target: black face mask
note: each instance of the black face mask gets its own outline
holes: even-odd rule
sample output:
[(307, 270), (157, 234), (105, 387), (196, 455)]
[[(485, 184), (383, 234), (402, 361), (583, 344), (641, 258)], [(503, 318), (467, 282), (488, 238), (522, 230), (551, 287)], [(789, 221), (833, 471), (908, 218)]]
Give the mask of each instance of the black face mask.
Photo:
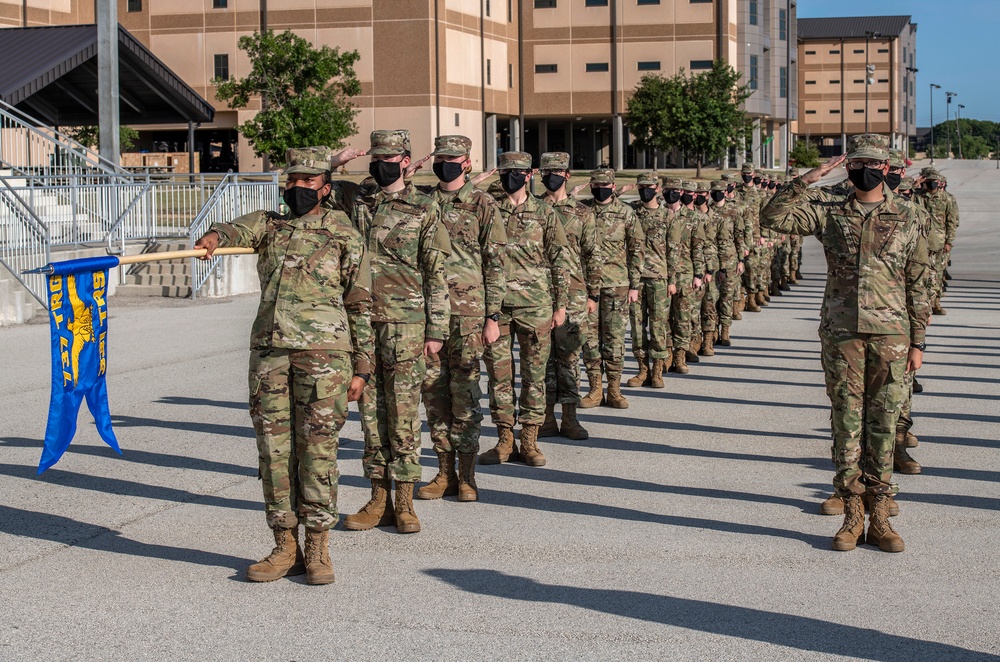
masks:
[(554, 192), (560, 189), (566, 181), (566, 177), (553, 173), (548, 173), (543, 175), (542, 180), (543, 185), (549, 192)]
[(925, 182), (925, 186), (927, 190), (932, 191), (937, 190), (939, 186), (938, 182), (934, 180), (930, 180)]
[(639, 188), (639, 196), (640, 200), (644, 203), (648, 203), (652, 201), (656, 196), (656, 192), (655, 188), (649, 187)]
[(900, 194), (904, 199), (909, 200), (911, 199), (912, 191), (908, 190), (904, 192), (900, 192)]
[(902, 174), (898, 172), (895, 173), (891, 172), (885, 175), (885, 182), (892, 191), (896, 191), (900, 183)]
[(692, 203), (694, 199), (694, 195), (684, 192), (686, 193), (682, 193), (680, 200), (683, 205), (688, 205)]
[(711, 197), (713, 201), (717, 203), (721, 201), (725, 198), (725, 192), (717, 190), (710, 193)]
[(387, 187), (399, 180), (402, 175), (401, 162), (380, 161), (372, 161), (369, 168), (369, 173), (380, 187)]
[(753, 179), (752, 175), (745, 174), (741, 176), (745, 184), (749, 184)]
[(592, 194), (595, 200), (602, 203), (608, 201), (613, 196), (614, 192), (613, 187), (591, 187)]
[(302, 186), (295, 186), (290, 188), (285, 189), (282, 196), (292, 215), (296, 217), (300, 217), (305, 215), (319, 204), (319, 191)]
[(762, 179), (763, 178), (758, 177), (754, 177), (753, 179), (753, 183), (756, 185), (758, 185), (761, 183)]
[(849, 170), (848, 174), (848, 178), (851, 182), (859, 191), (866, 192), (871, 191), (880, 186), (885, 180), (885, 174), (880, 170), (876, 170), (866, 167), (856, 170)]
[(769, 182), (768, 187), (768, 189), (772, 190), (776, 189), (777, 185), (777, 183), (772, 181), (773, 182)]
[(525, 185), (527, 175), (522, 172), (518, 172), (511, 170), (501, 172), (500, 177), (501, 186), (507, 194), (512, 194), (522, 189)]
[(704, 195), (699, 195), (695, 197), (694, 202), (696, 206), (699, 206), (704, 205), (707, 201), (707, 197)]
[(727, 186), (726, 191), (728, 193), (730, 193), (734, 191), (735, 186), (731, 184)]
[(449, 183), (454, 181), (464, 174), (464, 168), (461, 163), (445, 161), (432, 163), (433, 172), (442, 182)]
[(677, 190), (668, 190), (665, 194), (665, 199), (668, 204), (673, 205), (682, 200), (682, 195), (681, 191)]

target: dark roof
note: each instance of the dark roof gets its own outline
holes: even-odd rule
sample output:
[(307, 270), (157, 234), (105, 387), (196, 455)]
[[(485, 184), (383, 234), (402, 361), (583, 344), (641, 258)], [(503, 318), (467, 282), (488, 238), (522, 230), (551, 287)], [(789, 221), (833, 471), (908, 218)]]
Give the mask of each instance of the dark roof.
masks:
[(899, 36), (910, 22), (911, 16), (872, 16), (850, 17), (820, 18), (797, 18), (798, 39), (802, 40), (815, 39), (848, 39), (859, 38), (864, 39), (866, 31), (880, 33), (884, 36)]
[[(0, 29), (0, 52), (5, 54), (4, 66), (0, 68), (0, 99), (52, 125), (71, 126), (98, 124), (97, 25), (74, 25)], [(119, 61), (120, 121), (124, 124), (157, 124), (213, 121), (214, 108), (167, 67), (126, 30), (119, 25)]]

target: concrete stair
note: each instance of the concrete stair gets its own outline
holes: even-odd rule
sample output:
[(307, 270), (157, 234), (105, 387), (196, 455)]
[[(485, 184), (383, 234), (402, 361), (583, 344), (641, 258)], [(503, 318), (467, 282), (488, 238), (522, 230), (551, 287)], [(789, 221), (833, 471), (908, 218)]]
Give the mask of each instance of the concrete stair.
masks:
[(30, 320), (38, 314), (44, 311), (44, 307), (26, 290), (16, 278), (2, 266), (0, 266), (0, 326), (22, 324)]
[[(191, 276), (189, 259), (172, 260), (135, 265), (129, 268), (126, 274), (124, 283), (118, 286), (115, 295), (183, 298), (191, 296)], [(187, 244), (175, 243), (157, 244), (150, 252), (163, 252), (188, 249)]]

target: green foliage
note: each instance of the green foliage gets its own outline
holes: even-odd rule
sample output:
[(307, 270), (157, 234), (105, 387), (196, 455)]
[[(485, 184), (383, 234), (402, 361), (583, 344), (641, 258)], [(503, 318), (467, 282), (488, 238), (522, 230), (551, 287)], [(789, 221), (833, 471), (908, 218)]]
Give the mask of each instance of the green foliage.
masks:
[(961, 133), (962, 156), (966, 159), (976, 159), (985, 157), (995, 148), (1000, 137), (1000, 123), (989, 121), (962, 118), (960, 121), (955, 119), (940, 123), (934, 126), (935, 148), (935, 158), (946, 158), (947, 147), (950, 141), (954, 157), (958, 158), (958, 134)]
[(746, 114), (739, 106), (751, 95), (748, 87), (739, 85), (740, 74), (722, 60), (713, 62), (713, 69), (688, 77), (683, 70), (670, 78), (650, 74), (643, 77), (630, 98), (627, 109), (629, 130), (637, 147), (644, 150), (657, 149), (665, 151), (675, 148), (680, 149), (686, 157), (696, 161), (699, 175), (706, 154), (713, 157), (722, 153), (743, 135), (748, 124)]
[(360, 57), (357, 51), (340, 53), (339, 49), (326, 46), (316, 49), (305, 39), (289, 31), (279, 34), (270, 31), (241, 37), (238, 42), (239, 48), (248, 54), (252, 70), (245, 79), (213, 80), (217, 88), (216, 97), (234, 109), (246, 108), (254, 96), (263, 99), (263, 108), (256, 116), (236, 128), (249, 140), (258, 156), (268, 156), (275, 165), (283, 165), (286, 148), (312, 146), (342, 147), (344, 139), (358, 132), (354, 117), (357, 113), (349, 98), (360, 93), (361, 87), (354, 70), (354, 64)]
[(813, 168), (820, 165), (820, 152), (818, 147), (807, 138), (797, 141), (789, 153), (789, 157), (794, 163), (795, 167), (802, 168)]
[[(93, 149), (99, 149), (100, 143), (99, 127), (95, 125), (86, 125), (65, 130), (66, 135), (87, 147)], [(119, 125), (119, 146), (121, 152), (129, 152), (134, 146), (136, 141), (139, 137), (139, 132), (131, 127)]]

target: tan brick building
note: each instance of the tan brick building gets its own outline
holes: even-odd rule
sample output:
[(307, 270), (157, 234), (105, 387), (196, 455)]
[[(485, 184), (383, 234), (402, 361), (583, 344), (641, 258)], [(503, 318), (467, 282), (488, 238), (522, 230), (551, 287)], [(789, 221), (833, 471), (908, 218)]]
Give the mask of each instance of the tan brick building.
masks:
[[(893, 146), (902, 149), (910, 136), (916, 136), (915, 114), (916, 26), (909, 16), (874, 16), (799, 20), (799, 47), (802, 54), (799, 74), (801, 113), (797, 134), (818, 142), (824, 155), (841, 154), (847, 136), (870, 131), (891, 136)], [(866, 65), (875, 68), (869, 75)]]
[[(265, 27), (278, 31), (290, 29), (314, 43), (359, 51), (361, 58), (355, 66), (363, 91), (355, 100), (359, 133), (349, 143), (363, 147), (373, 127), (408, 127), (416, 157), (429, 152), (435, 133), (463, 133), (473, 138), (475, 168), (492, 166), (499, 151), (523, 148), (536, 154), (549, 149), (570, 151), (578, 168), (591, 168), (601, 163), (632, 167), (654, 163), (654, 155), (637, 154), (630, 146), (624, 116), (628, 93), (645, 73), (671, 74), (708, 68), (716, 57), (732, 62), (756, 88), (746, 107), (757, 122), (753, 143), (744, 151), (768, 166), (783, 158), (781, 137), (789, 88), (782, 43), (795, 45), (794, 1), (788, 0), (118, 0), (119, 22), (218, 110), (213, 125), (199, 127), (196, 137), (208, 169), (258, 170), (262, 165), (233, 128), (257, 111), (257, 107), (231, 111), (215, 100), (214, 76), (245, 76), (250, 64), (236, 45), (239, 38)], [(26, 0), (28, 25), (93, 22), (93, 0)], [(143, 148), (183, 150), (188, 136), (183, 127), (143, 127)], [(0, 24), (23, 25), (23, 0), (0, 0)], [(744, 155), (732, 150), (737, 164)], [(766, 136), (776, 137), (766, 148)]]

